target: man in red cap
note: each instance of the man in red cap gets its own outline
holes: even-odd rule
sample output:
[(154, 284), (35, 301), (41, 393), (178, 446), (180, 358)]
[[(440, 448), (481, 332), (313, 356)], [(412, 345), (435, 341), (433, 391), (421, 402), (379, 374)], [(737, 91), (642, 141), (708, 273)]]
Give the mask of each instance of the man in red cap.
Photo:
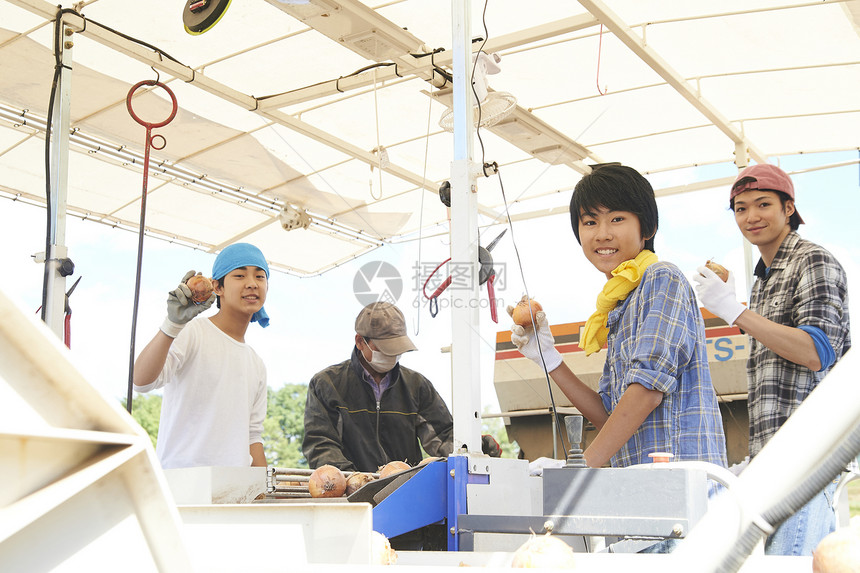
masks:
[[(804, 222), (796, 210), (794, 184), (785, 172), (772, 164), (758, 164), (746, 168), (739, 174), (730, 191), (730, 205), (742, 235), (759, 249), (761, 257), (755, 269), (755, 279), (748, 308), (737, 301), (732, 272), (725, 282), (707, 267), (700, 267), (694, 279), (700, 301), (709, 310), (730, 324), (736, 325), (751, 337), (750, 355), (747, 363), (750, 430), (750, 457), (757, 454), (850, 347), (850, 331), (846, 274), (834, 256), (822, 247), (800, 237), (796, 229)], [(835, 481), (769, 535), (765, 547), (766, 554), (809, 555), (823, 537), (835, 529), (836, 519), (833, 502), (836, 485)]]

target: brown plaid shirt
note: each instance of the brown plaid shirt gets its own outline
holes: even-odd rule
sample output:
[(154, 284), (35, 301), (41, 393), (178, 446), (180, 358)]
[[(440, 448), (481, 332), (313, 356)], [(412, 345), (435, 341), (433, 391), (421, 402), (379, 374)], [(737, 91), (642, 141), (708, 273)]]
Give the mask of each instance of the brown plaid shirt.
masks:
[[(751, 292), (750, 309), (771, 321), (794, 327), (805, 325), (820, 328), (827, 337), (838, 361), (850, 347), (850, 329), (846, 275), (841, 265), (827, 250), (800, 237), (793, 230), (782, 243), (767, 274), (764, 263), (760, 260), (755, 270), (757, 278)], [(815, 372), (803, 366), (784, 359), (754, 339), (751, 339), (750, 355), (747, 365), (749, 393), (748, 404), (750, 419), (750, 456), (756, 455), (819, 383), (829, 370)]]

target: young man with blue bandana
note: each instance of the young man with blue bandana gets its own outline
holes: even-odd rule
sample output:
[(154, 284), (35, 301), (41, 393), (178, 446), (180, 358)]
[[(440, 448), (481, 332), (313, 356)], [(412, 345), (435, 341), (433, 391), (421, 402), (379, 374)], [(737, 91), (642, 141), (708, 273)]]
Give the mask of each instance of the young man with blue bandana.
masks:
[[(261, 359), (245, 341), (245, 334), (250, 323), (255, 322), (266, 328), (269, 320), (263, 308), (267, 295), (269, 270), (265, 257), (257, 247), (246, 243), (237, 243), (224, 248), (214, 262), (212, 273), (215, 291), (205, 303), (195, 304), (191, 299), (191, 291), (185, 283), (195, 272), (189, 271), (175, 290), (168, 294), (167, 316), (159, 331), (135, 361), (133, 381), (136, 391), (142, 393), (163, 387), (163, 400), (156, 451), (163, 468), (207, 466), (267, 466), (261, 438), (267, 403), (267, 384), (266, 369)], [(217, 301), (218, 314), (192, 320)]]
[(670, 452), (676, 461), (698, 460), (726, 466), (725, 440), (722, 420), (709, 371), (703, 319), (688, 280), (675, 265), (658, 260), (653, 251), (658, 222), (657, 206), (651, 184), (634, 169), (615, 164), (597, 167), (576, 185), (570, 204), (571, 226), (587, 260), (607, 277), (607, 283), (597, 299), (597, 308), (581, 332), (579, 345), (588, 355), (608, 347), (598, 392), (589, 387), (565, 364), (556, 348), (545, 313), (536, 313), (537, 337), (533, 327), (512, 326), (512, 341), (524, 356), (543, 366), (571, 403), (600, 431), (583, 454), (588, 467), (621, 467), (652, 462), (649, 453)]
[[(748, 308), (737, 301), (732, 272), (725, 283), (708, 267), (700, 267), (694, 279), (699, 299), (706, 308), (730, 324), (734, 324), (751, 337), (750, 354), (747, 362), (750, 456), (756, 456), (850, 347), (850, 327), (846, 273), (834, 256), (822, 247), (800, 237), (796, 230), (803, 221), (796, 209), (794, 185), (789, 175), (775, 165), (764, 163), (750, 166), (741, 171), (731, 187), (729, 201), (741, 234), (759, 250), (761, 257), (754, 271), (756, 277)], [(837, 485), (835, 480), (778, 527), (765, 542), (765, 553), (776, 555), (810, 555), (820, 541), (836, 527), (834, 496)]]

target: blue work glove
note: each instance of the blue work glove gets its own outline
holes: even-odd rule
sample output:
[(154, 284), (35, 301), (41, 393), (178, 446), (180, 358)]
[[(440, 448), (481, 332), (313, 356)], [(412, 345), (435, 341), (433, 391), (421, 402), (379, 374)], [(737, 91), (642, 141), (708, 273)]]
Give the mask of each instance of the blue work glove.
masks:
[(185, 283), (196, 274), (203, 274), (192, 270), (187, 272), (178, 286), (168, 294), (167, 305), (167, 315), (160, 329), (169, 337), (175, 338), (188, 322), (201, 313), (208, 309), (215, 301), (217, 296), (213, 293), (206, 301), (198, 304), (192, 301), (192, 294), (190, 289)]
[(734, 274), (730, 272), (725, 282), (713, 271), (705, 266), (700, 266), (697, 270), (697, 274), (693, 276), (693, 281), (697, 284), (696, 289), (697, 296), (704, 307), (711, 312), (722, 319), (729, 325), (733, 325), (735, 321), (747, 308), (737, 301), (734, 284)]
[[(537, 336), (534, 336), (534, 327), (524, 327), (513, 323), (511, 329), (511, 340), (523, 356), (530, 359), (543, 369), (545, 363), (546, 372), (551, 372), (560, 366), (563, 360), (561, 354), (556, 350), (554, 341), (545, 312), (539, 311), (534, 314), (535, 322), (537, 326)], [(512, 316), (514, 307), (508, 305), (507, 310), (508, 314)]]

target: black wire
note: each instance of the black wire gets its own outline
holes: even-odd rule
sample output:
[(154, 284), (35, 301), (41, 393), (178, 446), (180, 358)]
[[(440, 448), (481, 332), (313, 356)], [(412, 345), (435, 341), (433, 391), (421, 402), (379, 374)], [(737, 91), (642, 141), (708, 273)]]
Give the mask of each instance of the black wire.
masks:
[(40, 316), (44, 323), (47, 318), (47, 303), (50, 278), (50, 261), (51, 255), (53, 218), (52, 213), (51, 159), (51, 147), (53, 112), (57, 87), (62, 66), (60, 53), (61, 19), (62, 14), (70, 10), (62, 9), (57, 12), (54, 28), (54, 54), (55, 64), (49, 101), (46, 123), (45, 152), (46, 213), (45, 260), (43, 275), (42, 302)]
[(449, 83), (453, 84), (453, 77), (450, 72), (436, 65), (432, 58), (435, 54), (446, 51), (445, 48), (440, 47), (428, 52), (416, 54), (409, 54), (418, 59), (426, 57), (431, 57), (431, 66), (434, 72), (438, 74)]
[(435, 55), (437, 53), (445, 51), (445, 48), (440, 47), (433, 50), (429, 52), (419, 53), (415, 53), (409, 54), (418, 59), (426, 57)]
[[(297, 89), (305, 89), (330, 83), (339, 79), (353, 77), (372, 69), (382, 67), (397, 66), (396, 62), (383, 62), (372, 64), (359, 69), (351, 73), (332, 80), (326, 80), (305, 86)], [(291, 93), (298, 90), (288, 90), (288, 91), (256, 97), (258, 101), (269, 99)], [(448, 81), (451, 81), (450, 74), (439, 68), (434, 65), (434, 69), (441, 75), (445, 76)], [(422, 54), (414, 57), (423, 57), (436, 52)], [(438, 51), (444, 51), (441, 47)]]
[[(529, 293), (526, 283), (523, 267), (516, 240), (515, 239), (513, 226), (509, 211), (508, 204), (500, 170), (497, 173), (504, 205), (504, 209), (511, 234), (511, 241), (514, 248), (518, 266), (526, 295), (530, 299)], [(553, 415), (558, 423), (558, 411), (553, 397), (552, 386), (540, 344), (536, 339), (536, 345), (540, 354), (542, 368), (545, 376)], [(566, 458), (568, 447), (565, 440), (564, 433), (561, 429), (561, 424), (556, 423), (556, 427), (563, 449), (562, 455)], [(534, 334), (537, 338), (537, 325), (535, 321), (534, 313), (530, 313)]]
[(92, 23), (125, 39), (136, 43), (152, 50), (162, 56), (182, 66), (190, 69), (190, 67), (180, 61), (157, 47), (132, 36), (127, 35), (110, 27), (93, 20), (85, 18), (84, 16), (73, 10), (65, 10), (79, 16), (84, 19), (85, 25), (88, 23)]
[[(323, 85), (341, 79), (355, 76), (372, 69), (382, 67), (397, 66), (397, 64), (393, 62), (384, 62), (382, 63), (378, 63), (366, 66), (351, 73), (332, 80), (326, 80), (297, 89), (306, 89), (311, 87)], [(298, 90), (289, 90), (287, 91), (263, 96), (259, 96), (255, 98), (258, 102), (291, 93)]]
[(378, 63), (369, 65), (359, 69), (343, 77), (352, 77), (360, 74), (366, 71), (376, 68), (381, 67), (396, 66), (396, 63), (392, 62), (384, 62), (382, 63)]
[(451, 73), (444, 69), (434, 65), (433, 70), (445, 79), (449, 83), (453, 83), (453, 77)]
[(56, 102), (56, 91), (63, 65), (60, 52), (61, 40), (62, 16), (67, 13), (73, 14), (80, 17), (84, 20), (84, 30), (88, 23), (94, 24), (123, 38), (151, 49), (158, 54), (183, 66), (188, 67), (177, 59), (158, 48), (146, 42), (120, 32), (96, 21), (87, 19), (74, 9), (59, 9), (54, 20), (54, 53), (55, 65), (47, 114), (45, 144), (46, 202), (45, 266), (43, 275), (41, 317), (44, 322), (47, 318), (47, 303), (49, 286), (51, 275), (50, 268), (53, 219), (52, 215), (51, 154), (51, 144), (53, 128), (53, 113)]
[[(482, 12), (482, 22), (484, 34), (473, 64), (472, 72), (470, 80), (473, 94), (477, 103), (478, 114), (478, 118), (476, 126), (476, 136), (479, 142), (481, 149), (481, 165), (483, 170), (486, 164), (485, 155), (485, 147), (481, 135), (482, 106), (475, 88), (474, 81), (478, 58), (483, 51), (484, 47), (488, 41), (489, 35), (486, 19), (486, 13), (489, 0), (486, 0)], [(480, 229), (478, 229), (479, 242), (480, 240)]]
[(478, 58), (483, 51), (484, 47), (488, 41), (489, 35), (486, 19), (486, 13), (489, 0), (485, 0), (484, 6), (482, 12), (482, 21), (484, 32), (484, 38), (482, 41), (474, 60), (472, 70), (470, 82), (473, 94), (477, 103), (478, 113), (478, 119), (476, 127), (476, 135), (481, 148), (481, 165), (485, 165), (485, 147), (480, 132), (481, 128), (482, 108), (474, 84), (475, 74)]
[[(482, 52), (489, 38), (489, 33), (486, 20), (486, 14), (489, 0), (485, 0), (482, 15), (482, 21), (484, 33), (484, 38), (479, 48), (473, 64), (471, 78), (471, 86), (478, 108), (478, 119), (476, 129), (476, 133), (481, 149), (481, 163), (482, 167), (486, 164), (485, 155), (485, 146), (480, 134), (482, 109), (474, 84), (474, 80), (478, 57)], [(553, 395), (552, 388), (545, 361), (539, 341), (536, 341), (547, 385), (552, 411), (552, 415), (556, 421), (556, 427), (563, 449), (562, 455), (566, 458), (567, 446), (558, 418), (558, 414)], [(526, 284), (524, 272), (518, 248), (514, 236), (513, 228), (501, 174), (497, 171), (507, 219), (509, 228), (511, 232), (511, 239), (515, 252), (526, 296), (530, 298)], [(535, 322), (534, 314), (531, 314), (533, 330), (537, 338), (537, 326)]]

